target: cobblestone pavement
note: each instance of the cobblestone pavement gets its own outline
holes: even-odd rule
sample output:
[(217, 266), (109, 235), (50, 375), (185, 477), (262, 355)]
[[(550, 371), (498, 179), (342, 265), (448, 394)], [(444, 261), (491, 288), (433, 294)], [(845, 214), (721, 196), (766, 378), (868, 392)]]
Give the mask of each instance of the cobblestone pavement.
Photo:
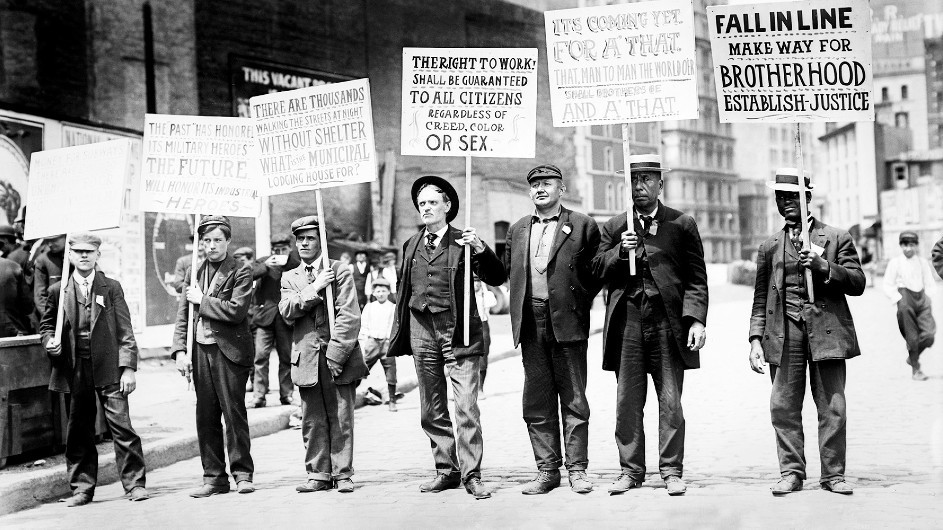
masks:
[[(65, 523), (83, 528), (314, 525), (397, 528), (436, 527), (501, 528), (630, 527), (697, 527), (701, 528), (818, 527), (940, 527), (939, 502), (943, 492), (943, 378), (942, 343), (924, 354), (928, 382), (911, 382), (902, 340), (897, 331), (893, 308), (876, 288), (853, 300), (853, 310), (864, 355), (849, 362), (847, 393), (849, 412), (848, 479), (857, 485), (854, 495), (845, 498), (819, 489), (814, 407), (807, 397), (805, 421), (809, 478), (805, 491), (782, 498), (772, 498), (767, 488), (778, 476), (773, 434), (768, 414), (769, 378), (749, 371), (746, 337), (751, 289), (727, 286), (713, 289), (708, 344), (702, 356), (703, 369), (686, 372), (684, 402), (687, 424), (685, 475), (690, 487), (685, 497), (668, 497), (659, 476), (649, 473), (643, 488), (610, 498), (604, 489), (619, 472), (613, 433), (615, 380), (611, 373), (601, 371), (600, 335), (590, 341), (590, 476), (598, 490), (582, 497), (562, 487), (545, 496), (521, 496), (520, 487), (536, 473), (520, 409), (522, 370), (519, 357), (492, 364), (481, 404), (485, 442), (483, 479), (495, 492), (490, 500), (476, 501), (460, 489), (436, 494), (419, 494), (419, 484), (433, 475), (429, 444), (420, 428), (416, 392), (406, 396), (397, 414), (376, 406), (359, 410), (356, 417), (356, 493), (345, 495), (333, 492), (296, 494), (293, 487), (304, 480), (301, 432), (291, 430), (252, 440), (259, 491), (250, 495), (231, 494), (200, 500), (188, 498), (186, 491), (202, 482), (199, 459), (191, 459), (148, 474), (151, 501), (128, 504), (117, 484), (99, 488), (94, 504), (75, 509), (52, 503), (0, 519), (0, 527), (60, 527)], [(646, 421), (649, 468), (657, 470), (657, 407), (650, 387)], [(943, 318), (941, 295), (935, 303), (936, 314)]]

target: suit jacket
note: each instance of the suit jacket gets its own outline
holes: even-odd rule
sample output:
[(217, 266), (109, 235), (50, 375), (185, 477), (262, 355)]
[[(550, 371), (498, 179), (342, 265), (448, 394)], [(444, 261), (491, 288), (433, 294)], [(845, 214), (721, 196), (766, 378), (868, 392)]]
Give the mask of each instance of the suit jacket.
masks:
[[(138, 348), (134, 337), (129, 310), (120, 283), (105, 276), (102, 271), (97, 270), (91, 288), (90, 344), (93, 380), (96, 388), (119, 383), (121, 369), (126, 367), (136, 370), (138, 361)], [(49, 386), (50, 390), (61, 392), (70, 392), (73, 370), (75, 364), (74, 333), (73, 325), (77, 324), (76, 306), (73, 302), (75, 285), (70, 276), (65, 288), (64, 315), (60, 355), (50, 357), (52, 367)], [(54, 336), (60, 295), (60, 281), (50, 286), (46, 305), (40, 326), (44, 346)]]
[(281, 299), (278, 305), (279, 312), (292, 328), (291, 377), (297, 386), (315, 386), (318, 382), (318, 369), (321, 355), (342, 365), (343, 369), (340, 375), (334, 378), (335, 384), (350, 384), (366, 376), (368, 372), (358, 341), (361, 313), (351, 274), (346, 266), (335, 260), (330, 260), (330, 265), (335, 274), (333, 289), (335, 313), (334, 328), (331, 330), (326, 306), (327, 300), (325, 291), (312, 296), (301, 292), (309, 285), (303, 262), (297, 267), (281, 274)]
[(281, 278), (283, 273), (299, 266), (300, 260), (291, 252), (284, 267), (280, 268), (268, 267), (265, 263), (269, 256), (260, 259), (251, 265), (253, 279), (255, 280), (256, 284), (253, 294), (253, 309), (250, 321), (256, 327), (267, 327), (272, 326), (276, 317), (279, 313), (278, 305), (281, 297)]
[[(564, 342), (588, 340), (589, 314), (592, 302), (602, 285), (593, 277), (592, 262), (599, 247), (600, 233), (596, 221), (585, 215), (563, 207), (561, 211), (549, 256), (547, 271), (547, 280), (553, 332), (557, 341)], [(519, 344), (525, 301), (529, 302), (532, 215), (527, 215), (515, 223), (507, 232), (504, 262), (510, 282), (510, 310), (513, 336), (515, 348)]]
[[(177, 319), (174, 332), (173, 357), (179, 352), (186, 351), (186, 330), (188, 319), (194, 330), (193, 344), (196, 344), (196, 327), (199, 316), (210, 326), (220, 351), (233, 363), (243, 366), (251, 366), (254, 359), (254, 349), (247, 316), (251, 301), (252, 287), (251, 269), (247, 266), (238, 266), (232, 255), (226, 255), (204, 295), (201, 304), (195, 306), (194, 315), (188, 315), (188, 303), (185, 295), (179, 296)], [(198, 270), (198, 278), (202, 279), (208, 267), (208, 260), (204, 260)], [(189, 268), (185, 274), (186, 279), (190, 277)]]
[[(472, 300), (470, 304), (469, 345), (464, 347), (463, 319), (461, 318), (464, 301), (464, 247), (455, 242), (462, 238), (462, 231), (450, 226), (444, 235), (445, 247), (442, 251), (447, 253), (447, 270), (452, 274), (451, 281), (450, 312), (455, 316), (452, 340), (453, 351), (456, 358), (484, 354), (481, 320), (477, 310), (477, 304)], [(410, 238), (403, 246), (403, 260), (399, 276), (396, 311), (388, 356), (412, 355), (409, 325), (409, 301), (412, 295), (411, 288), (411, 277), (412, 265), (418, 257), (417, 252), (424, 234), (424, 229)], [(474, 273), (486, 284), (496, 286), (503, 284), (507, 278), (503, 264), (486, 244), (485, 251), (472, 255), (471, 267)], [(469, 292), (474, 296), (473, 280), (469, 285)]]
[[(686, 369), (691, 369), (700, 367), (698, 352), (687, 349), (687, 333), (693, 320), (706, 325), (708, 305), (708, 290), (703, 248), (696, 223), (692, 217), (664, 205), (659, 200), (655, 218), (657, 229), (643, 238), (653, 279), (661, 296), (673, 336)], [(621, 234), (627, 230), (627, 215), (623, 213), (607, 221), (601, 230), (601, 242), (593, 264), (595, 275), (605, 282), (608, 288), (606, 317), (604, 331), (604, 351), (603, 370), (617, 371), (620, 363), (625, 317), (623, 298), (628, 285), (629, 261), (621, 256)], [(634, 218), (634, 230), (642, 234), (642, 228), (638, 220)]]
[(34, 309), (32, 294), (28, 289), (26, 276), (22, 267), (12, 260), (0, 257), (0, 337), (10, 337), (22, 334), (29, 334), (33, 332), (33, 327), (30, 317)]
[[(813, 290), (815, 304), (806, 304), (803, 313), (808, 339), (813, 361), (832, 359), (847, 359), (861, 354), (851, 314), (845, 297), (862, 295), (866, 282), (852, 238), (848, 232), (827, 225), (815, 219), (810, 227), (810, 240), (812, 244), (824, 248), (821, 256), (829, 263), (830, 273), (829, 283), (824, 283), (825, 278), (813, 273)], [(760, 337), (767, 363), (779, 366), (785, 339), (784, 255), (787, 244), (792, 245), (784, 230), (780, 230), (760, 245), (757, 257), (757, 269), (749, 338)]]

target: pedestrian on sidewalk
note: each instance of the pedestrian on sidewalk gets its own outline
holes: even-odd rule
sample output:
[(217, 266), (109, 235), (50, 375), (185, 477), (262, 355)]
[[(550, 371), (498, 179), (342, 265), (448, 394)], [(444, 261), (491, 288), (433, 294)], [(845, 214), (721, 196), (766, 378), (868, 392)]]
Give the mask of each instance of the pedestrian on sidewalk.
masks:
[[(343, 493), (353, 492), (353, 448), (355, 392), (356, 383), (368, 373), (357, 339), (360, 328), (360, 310), (351, 273), (347, 265), (330, 259), (329, 267), (324, 268), (319, 233), (319, 217), (307, 216), (293, 221), (291, 228), (301, 261), (299, 266), (284, 273), (281, 278), (281, 299), (278, 305), (279, 312), (292, 329), (291, 378), (299, 386), (302, 420), (302, 435), (306, 450), (305, 463), (307, 481), (296, 487), (296, 491), (304, 493), (328, 490), (334, 488)], [(325, 287), (333, 286), (334, 326), (330, 328)]]
[[(251, 267), (254, 262), (254, 250), (249, 247), (239, 247), (233, 254), (237, 267), (247, 266)], [(249, 307), (248, 318), (251, 336), (254, 337), (256, 332), (256, 328), (254, 323), (256, 307), (254, 302), (255, 296), (256, 282), (253, 277), (253, 289), (251, 297), (252, 302)], [(254, 365), (250, 367), (246, 390), (247, 393), (253, 391), (253, 383), (255, 375)], [(253, 352), (253, 359), (256, 355), (255, 350)]]
[(279, 313), (278, 306), (281, 296), (281, 279), (283, 272), (296, 268), (301, 262), (292, 252), (290, 237), (286, 234), (274, 236), (271, 240), (272, 254), (258, 260), (251, 265), (255, 286), (253, 296), (254, 311), (251, 318), (254, 329), (255, 354), (252, 408), (266, 407), (266, 396), (269, 390), (269, 362), (274, 348), (278, 358), (279, 396), (281, 405), (291, 405), (294, 388), (291, 378), (291, 328)]
[(355, 261), (349, 267), (352, 274), (360, 308), (363, 309), (368, 302), (369, 294), (366, 290), (366, 284), (372, 272), (372, 267), (368, 260), (368, 253), (364, 250), (359, 250), (355, 252)]
[(928, 378), (921, 370), (919, 359), (922, 352), (934, 343), (936, 328), (930, 295), (930, 291), (935, 289), (936, 280), (927, 260), (918, 256), (919, 242), (917, 232), (905, 231), (898, 236), (902, 254), (890, 260), (885, 271), (883, 285), (885, 293), (897, 307), (897, 318), (900, 331), (906, 343), (908, 355), (907, 364), (911, 366), (913, 380), (924, 381)]
[[(496, 286), (504, 283), (506, 277), (503, 265), (492, 250), (481, 241), (473, 227), (458, 230), (450, 225), (459, 211), (458, 192), (444, 179), (436, 176), (423, 176), (412, 183), (411, 196), (424, 227), (404, 244), (400, 286), (389, 356), (414, 355), (421, 406), (421, 425), (431, 442), (437, 477), (421, 485), (420, 492), (435, 492), (456, 488), (463, 483), (467, 492), (477, 499), (489, 498), (492, 494), (482, 484), (480, 471), (483, 449), (480, 413), (477, 402), (480, 385), (480, 368), (483, 351), (482, 327), (476, 304), (470, 303), (468, 346), (463, 333), (465, 246), (471, 246), (471, 268), (485, 283)], [(457, 425), (454, 431), (448, 408), (446, 379), (451, 379)], [(472, 293), (473, 286), (469, 280), (467, 292)]]
[[(845, 360), (861, 354), (846, 296), (859, 296), (864, 292), (866, 281), (851, 235), (846, 231), (829, 226), (809, 214), (808, 223), (811, 248), (804, 248), (801, 231), (799, 171), (794, 168), (780, 168), (767, 186), (774, 190), (778, 210), (785, 220), (785, 226), (760, 245), (757, 257), (757, 270), (749, 336), (751, 369), (764, 374), (764, 366), (769, 362), (772, 387), (770, 402), (772, 424), (775, 431), (781, 478), (770, 490), (777, 496), (801, 490), (806, 476), (802, 414), (807, 371), (818, 416), (818, 436), (821, 464), (820, 482), (823, 489), (842, 494), (851, 494), (854, 488), (845, 480), (846, 442)], [(809, 177), (805, 175), (805, 202), (811, 201), (813, 187)], [(810, 301), (806, 271), (811, 270), (814, 303)]]
[(121, 285), (95, 268), (100, 255), (101, 237), (84, 232), (71, 235), (69, 242), (71, 247), (68, 258), (75, 268), (68, 279), (62, 301), (64, 313), (60, 340), (55, 339), (60, 292), (60, 282), (50, 285), (41, 324), (43, 341), (51, 362), (50, 390), (69, 394), (69, 415), (66, 436), (66, 460), (72, 496), (67, 502), (70, 507), (86, 505), (92, 501), (97, 483), (98, 457), (95, 440), (96, 430), (97, 402), (101, 403), (109, 430), (113, 438), (117, 470), (125, 492), (133, 502), (149, 498), (145, 482), (145, 465), (141, 440), (131, 424), (128, 397), (136, 388), (136, 373), (139, 351), (134, 337), (129, 310)]
[[(191, 371), (196, 392), (196, 420), (198, 444), (204, 472), (204, 485), (190, 493), (190, 497), (201, 498), (230, 492), (224, 445), (228, 450), (230, 469), (239, 493), (255, 492), (253, 481), (254, 465), (250, 452), (250, 438), (245, 401), (246, 385), (254, 355), (247, 315), (251, 302), (252, 280), (250, 267), (237, 266), (235, 259), (228, 253), (232, 237), (231, 223), (226, 216), (211, 215), (201, 218), (197, 231), (206, 258), (198, 267), (196, 284), (187, 286), (179, 300), (172, 355), (181, 374), (189, 378)], [(193, 329), (193, 344), (191, 352), (187, 350), (187, 325)], [(221, 419), (225, 419), (225, 443)], [(191, 274), (189, 268), (184, 274), (187, 279)], [(188, 310), (192, 302), (193, 314)]]
[[(608, 220), (601, 229), (601, 242), (593, 263), (595, 276), (607, 284), (608, 294), (605, 322), (603, 369), (617, 372), (616, 439), (622, 473), (608, 488), (609, 494), (619, 494), (640, 487), (645, 478), (645, 438), (643, 428), (643, 410), (646, 399), (647, 374), (651, 374), (659, 404), (659, 470), (670, 496), (683, 495), (687, 487), (682, 477), (685, 436), (685, 421), (681, 404), (684, 370), (700, 368), (699, 352), (706, 340), (705, 326), (708, 308), (708, 288), (703, 248), (696, 223), (691, 216), (666, 206), (659, 200), (668, 168), (662, 168), (660, 155), (635, 155), (627, 159), (634, 207), (631, 228), (625, 213)], [(629, 253), (635, 251), (636, 275), (629, 275)]]
[(489, 317), (491, 308), (497, 305), (497, 300), (495, 295), (490, 289), (486, 288), (479, 278), (473, 277), (477, 310), (482, 322), (482, 335), (483, 349), (482, 360), (480, 370), (480, 392), (483, 392), (488, 365), (488, 358), (490, 354), (491, 339)]
[[(384, 371), (389, 396), (388, 405), (391, 412), (397, 412), (396, 400), (397, 376), (395, 358), (388, 357), (389, 339), (393, 324), (396, 306), (389, 300), (390, 290), (389, 282), (384, 278), (378, 278), (372, 284), (373, 288), (372, 295), (376, 300), (367, 304), (363, 309), (359, 339), (364, 356), (368, 373), (379, 360)], [(372, 387), (367, 389), (366, 399), (377, 404), (382, 401), (382, 394)]]
[[(521, 345), (524, 371), (523, 413), (538, 469), (538, 477), (524, 485), (522, 493), (527, 495), (544, 494), (559, 486), (561, 479), (559, 468), (565, 463), (571, 489), (578, 493), (589, 493), (594, 487), (585, 474), (588, 463), (588, 426), (590, 410), (586, 396), (587, 374), (587, 351), (591, 302), (599, 288), (592, 271), (592, 260), (598, 250), (600, 235), (596, 221), (585, 215), (562, 207), (561, 200), (566, 191), (561, 169), (545, 163), (534, 168), (526, 176), (535, 211), (517, 221), (507, 232), (504, 262), (510, 281), (510, 309), (514, 346)], [(561, 427), (558, 407), (562, 418), (564, 453), (561, 453)]]

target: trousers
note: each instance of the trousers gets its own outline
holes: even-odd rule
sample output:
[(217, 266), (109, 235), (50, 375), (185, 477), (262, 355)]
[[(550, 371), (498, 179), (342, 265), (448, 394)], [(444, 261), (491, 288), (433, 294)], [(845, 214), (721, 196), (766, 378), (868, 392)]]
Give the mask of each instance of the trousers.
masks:
[(305, 465), (308, 478), (324, 481), (350, 478), (354, 473), (353, 462), (355, 383), (337, 385), (327, 365), (326, 355), (320, 354), (318, 365), (318, 383), (313, 386), (298, 387), (301, 400), (302, 426), (302, 434), (306, 450)]
[(904, 288), (897, 289), (903, 297), (897, 302), (897, 318), (900, 331), (906, 343), (908, 354), (908, 361), (914, 372), (920, 370), (919, 358), (922, 352), (934, 343), (936, 327), (932, 311), (932, 303), (930, 298), (924, 291), (914, 292)]
[(253, 383), (254, 396), (256, 400), (265, 399), (269, 389), (269, 365), (272, 348), (276, 350), (279, 362), (278, 367), (279, 397), (283, 399), (291, 399), (294, 389), (290, 374), (291, 362), (291, 329), (280, 316), (276, 315), (271, 326), (256, 327), (254, 331), (255, 351)]

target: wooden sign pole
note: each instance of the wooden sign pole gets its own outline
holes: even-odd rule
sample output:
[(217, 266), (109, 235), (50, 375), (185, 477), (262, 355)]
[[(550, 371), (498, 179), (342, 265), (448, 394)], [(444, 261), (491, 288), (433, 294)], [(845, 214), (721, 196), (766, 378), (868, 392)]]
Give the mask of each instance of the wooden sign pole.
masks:
[[(194, 216), (194, 225), (191, 257), (190, 278), (189, 287), (197, 287), (197, 281), (199, 234), (199, 226), (202, 214), (196, 213)], [(188, 315), (186, 333), (186, 355), (192, 355), (192, 348), (194, 336), (193, 321), (195, 306), (193, 303), (188, 303)], [(186, 298), (186, 289), (182, 295)]]
[[(321, 190), (320, 188), (315, 188), (316, 203), (319, 219), (319, 233), (321, 250), (322, 266), (322, 270), (328, 270), (330, 267), (328, 255), (328, 243), (326, 231), (326, 219)], [(329, 283), (326, 287), (326, 297), (330, 330), (333, 332), (335, 320), (335, 315), (333, 285)]]
[[(800, 195), (799, 199), (801, 220), (801, 237), (804, 248), (811, 249), (811, 244), (809, 232), (810, 228), (808, 218), (808, 205), (806, 199), (807, 190), (805, 184), (805, 180), (803, 166), (803, 158), (801, 148), (801, 133), (800, 124), (796, 122), (795, 137), (795, 143), (797, 162), (799, 191)], [(805, 271), (805, 275), (808, 297), (810, 303), (815, 303), (813, 287), (812, 271), (808, 267)]]
[[(627, 229), (632, 230), (634, 226), (635, 213), (633, 195), (633, 190), (629, 160), (631, 150), (629, 138), (629, 125), (623, 122), (622, 127), (623, 151), (623, 161), (627, 207)], [(629, 262), (629, 274), (633, 276), (636, 274), (636, 254), (635, 249), (631, 249), (628, 256)]]
[[(464, 346), (469, 346), (470, 342), (470, 306), (472, 293), (470, 288), (471, 280), (471, 247), (468, 245), (464, 245), (464, 258), (465, 262), (464, 275), (464, 293), (463, 316), (463, 328)], [(472, 159), (470, 156), (466, 156), (465, 170), (466, 168), (465, 185), (465, 227), (471, 227), (471, 163)]]
[(67, 283), (71, 280), (70, 273), (70, 255), (69, 234), (66, 234), (66, 238), (63, 256), (62, 271), (59, 289), (59, 301), (57, 309), (57, 313), (56, 326), (54, 334), (54, 338), (57, 343), (61, 344), (61, 338), (64, 321), (64, 316), (65, 294)]

